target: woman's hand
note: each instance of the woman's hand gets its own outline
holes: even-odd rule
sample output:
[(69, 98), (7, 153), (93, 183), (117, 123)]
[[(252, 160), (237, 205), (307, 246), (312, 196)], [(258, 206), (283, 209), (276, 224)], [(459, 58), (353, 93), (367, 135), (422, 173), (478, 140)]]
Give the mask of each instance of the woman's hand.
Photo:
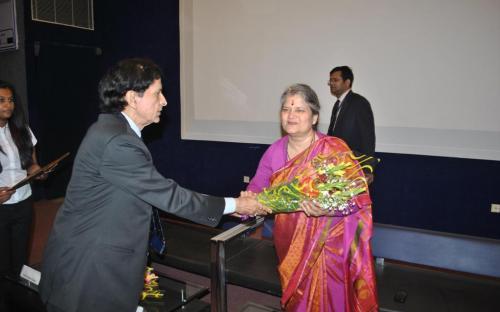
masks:
[(257, 195), (258, 194), (251, 191), (241, 191), (240, 194), (241, 197), (256, 197)]
[(310, 201), (304, 201), (300, 203), (300, 210), (301, 210), (309, 217), (318, 217), (326, 215), (330, 212), (329, 211), (321, 208), (321, 207), (314, 203)]
[[(34, 179), (38, 180), (46, 180), (48, 176), (48, 175), (54, 168), (56, 164), (54, 164), (54, 165), (46, 170), (43, 170), (45, 171)], [(36, 163), (32, 164), (28, 170), (27, 169), (27, 174), (30, 175), (34, 173), (40, 169), (42, 167)]]
[(27, 170), (27, 172), (28, 176), (32, 174), (41, 168), (37, 163), (33, 163)]
[(16, 190), (10, 190), (10, 188), (8, 187), (0, 187), (0, 204), (2, 204), (10, 199), (13, 193), (14, 195), (15, 191)]

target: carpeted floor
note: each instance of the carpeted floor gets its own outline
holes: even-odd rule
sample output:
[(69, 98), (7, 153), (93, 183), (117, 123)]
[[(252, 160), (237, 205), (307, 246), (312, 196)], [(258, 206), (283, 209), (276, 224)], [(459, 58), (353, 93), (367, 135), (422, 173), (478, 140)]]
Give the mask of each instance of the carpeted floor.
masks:
[(38, 267), (42, 260), (43, 252), (46, 243), (56, 214), (63, 201), (63, 197), (58, 199), (46, 200), (41, 200), (34, 203), (34, 214), (29, 256), (28, 262), (30, 266)]

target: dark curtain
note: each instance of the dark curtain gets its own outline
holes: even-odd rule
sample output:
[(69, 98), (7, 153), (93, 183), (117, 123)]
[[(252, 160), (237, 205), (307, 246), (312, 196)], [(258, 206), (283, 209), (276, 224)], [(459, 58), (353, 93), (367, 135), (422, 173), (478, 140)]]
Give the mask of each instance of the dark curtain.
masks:
[(100, 50), (94, 47), (42, 42), (34, 45), (32, 60), (33, 67), (28, 69), (28, 76), (31, 76), (30, 83), (30, 98), (29, 102), (30, 124), (38, 140), (37, 149), (38, 159), (41, 165), (46, 164), (67, 152), (72, 153), (49, 177), (46, 181), (34, 185), (35, 194), (48, 199), (64, 196), (66, 188), (70, 178), (73, 160), (79, 145), (89, 125), (96, 120), (98, 112), (97, 86), (100, 75)]

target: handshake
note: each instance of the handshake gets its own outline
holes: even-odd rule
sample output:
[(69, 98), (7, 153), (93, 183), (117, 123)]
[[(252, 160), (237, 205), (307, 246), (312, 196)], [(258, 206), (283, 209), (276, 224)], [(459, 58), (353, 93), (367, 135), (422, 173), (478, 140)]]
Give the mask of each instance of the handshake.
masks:
[(239, 198), (235, 198), (236, 204), (236, 210), (234, 215), (239, 216), (249, 216), (266, 215), (273, 212), (270, 208), (258, 202), (257, 198), (257, 194), (249, 191), (242, 191)]

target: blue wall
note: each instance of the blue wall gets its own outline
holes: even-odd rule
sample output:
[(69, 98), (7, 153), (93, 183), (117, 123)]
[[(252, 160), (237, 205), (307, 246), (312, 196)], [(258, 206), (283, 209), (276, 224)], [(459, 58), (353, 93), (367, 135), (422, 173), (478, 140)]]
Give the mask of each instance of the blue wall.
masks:
[[(163, 113), (161, 123), (145, 129), (144, 136), (149, 145), (159, 171), (184, 186), (202, 192), (218, 195), (237, 195), (245, 186), (241, 179), (245, 175), (252, 176), (266, 145), (190, 141), (180, 140), (179, 34), (178, 1), (135, 1), (95, 1), (96, 30), (92, 38), (80, 31), (72, 31), (72, 40), (81, 37), (84, 42), (93, 41), (103, 47), (102, 68), (94, 69), (100, 71), (121, 58), (135, 56), (150, 57), (164, 69), (164, 90), (169, 104)], [(381, 161), (377, 169), (375, 182), (372, 187), (374, 219), (377, 222), (500, 239), (500, 214), (489, 213), (491, 203), (500, 203), (500, 162), (440, 157), (379, 153)], [(39, 32), (38, 37), (48, 31), (44, 25), (44, 32)]]
[(494, 214), (490, 212), (490, 203), (500, 203), (500, 186), (498, 182), (500, 171), (500, 161), (492, 161), (426, 156), (380, 153), (381, 162), (377, 170), (376, 180), (373, 186), (374, 218), (377, 222), (478, 236), (500, 238), (500, 214)]

